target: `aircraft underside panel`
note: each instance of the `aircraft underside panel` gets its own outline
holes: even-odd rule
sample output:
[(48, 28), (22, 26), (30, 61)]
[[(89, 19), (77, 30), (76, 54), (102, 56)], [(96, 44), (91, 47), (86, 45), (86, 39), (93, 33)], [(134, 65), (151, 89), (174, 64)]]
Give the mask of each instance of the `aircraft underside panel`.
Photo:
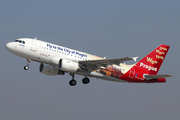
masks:
[(104, 75), (101, 73), (100, 73), (93, 71), (89, 73), (88, 73), (81, 71), (82, 72), (79, 71), (77, 72), (76, 73), (76, 74), (89, 77), (92, 77), (105, 80), (117, 82), (127, 82), (127, 81), (119, 79), (120, 78), (116, 78), (111, 76)]

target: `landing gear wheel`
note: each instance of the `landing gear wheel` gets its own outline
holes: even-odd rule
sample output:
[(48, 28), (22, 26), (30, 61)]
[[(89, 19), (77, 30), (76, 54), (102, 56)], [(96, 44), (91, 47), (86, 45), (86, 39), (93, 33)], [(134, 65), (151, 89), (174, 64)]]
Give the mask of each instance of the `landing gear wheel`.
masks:
[(77, 84), (76, 80), (73, 80), (69, 81), (70, 86), (75, 86)]
[(24, 66), (24, 70), (28, 70), (29, 68), (29, 66)]
[(85, 79), (84, 77), (82, 81), (83, 83), (84, 84), (88, 84), (90, 82), (89, 78), (85, 77)]
[(27, 64), (28, 65), (24, 66), (24, 70), (28, 70), (29, 69), (29, 65), (31, 61), (28, 57), (27, 59)]

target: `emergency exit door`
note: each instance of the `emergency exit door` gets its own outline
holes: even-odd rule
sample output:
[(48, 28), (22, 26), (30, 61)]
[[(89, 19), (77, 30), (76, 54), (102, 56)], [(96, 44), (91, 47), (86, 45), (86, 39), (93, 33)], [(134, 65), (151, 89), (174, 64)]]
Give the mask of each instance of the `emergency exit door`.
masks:
[(31, 51), (36, 52), (37, 50), (38, 41), (36, 40), (32, 40)]

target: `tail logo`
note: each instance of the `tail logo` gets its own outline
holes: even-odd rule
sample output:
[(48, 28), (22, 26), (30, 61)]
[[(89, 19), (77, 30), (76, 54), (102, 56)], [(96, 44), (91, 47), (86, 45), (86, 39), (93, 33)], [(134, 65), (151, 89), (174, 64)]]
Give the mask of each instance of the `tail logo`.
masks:
[[(150, 62), (152, 64), (157, 64), (159, 62), (152, 59), (154, 58), (147, 57), (147, 62)], [(157, 56), (156, 55), (156, 57), (157, 57)], [(159, 57), (160, 57), (160, 56), (159, 55)]]
[(157, 49), (156, 52), (160, 54), (161, 55), (165, 54), (165, 52), (159, 52), (161, 51)]
[(161, 47), (160, 46), (160, 50), (168, 51), (167, 50), (167, 48)]
[(147, 69), (150, 71), (150, 70), (155, 71), (157, 71), (157, 68), (155, 67), (150, 66), (145, 64), (141, 62), (140, 65), (140, 67)]
[(161, 59), (163, 60), (164, 58), (165, 57), (161, 56), (156, 55), (156, 58)]

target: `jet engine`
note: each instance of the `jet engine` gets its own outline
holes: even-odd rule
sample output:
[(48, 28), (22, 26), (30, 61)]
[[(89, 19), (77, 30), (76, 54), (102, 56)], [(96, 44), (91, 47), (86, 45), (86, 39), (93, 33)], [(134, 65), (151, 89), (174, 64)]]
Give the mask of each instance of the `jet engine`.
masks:
[(60, 70), (59, 69), (52, 66), (51, 66), (41, 63), (39, 69), (41, 73), (48, 75), (55, 75), (53, 76), (58, 75), (63, 75), (66, 73), (64, 71)]
[(72, 73), (75, 73), (79, 68), (80, 70), (79, 63), (74, 61), (73, 61), (69, 59), (62, 59), (58, 57), (53, 57), (50, 61), (51, 64), (55, 66), (55, 67), (60, 69), (60, 70)]
[(72, 73), (76, 72), (79, 68), (80, 70), (79, 63), (66, 59), (60, 59), (59, 64), (59, 68), (64, 71), (66, 71)]

